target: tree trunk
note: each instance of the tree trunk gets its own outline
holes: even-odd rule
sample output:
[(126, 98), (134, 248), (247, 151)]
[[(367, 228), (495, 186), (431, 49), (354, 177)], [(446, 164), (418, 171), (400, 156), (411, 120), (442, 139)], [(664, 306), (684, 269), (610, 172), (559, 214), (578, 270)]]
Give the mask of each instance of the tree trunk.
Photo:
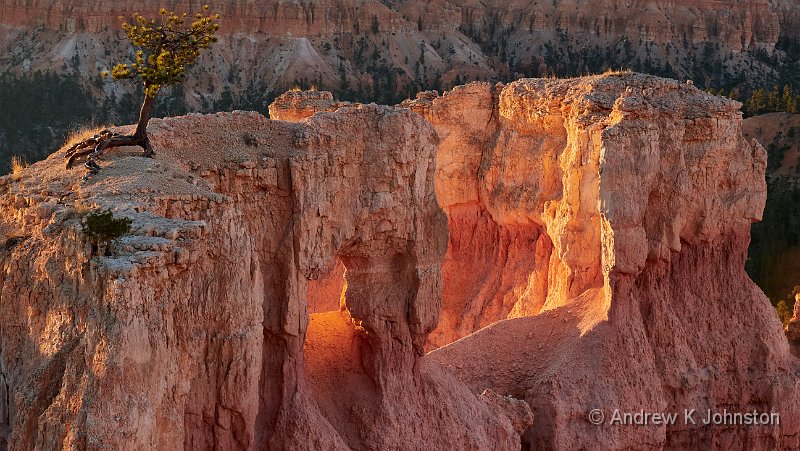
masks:
[(146, 129), (153, 112), (154, 103), (155, 97), (146, 95), (140, 109), (138, 122), (137, 125), (136, 130), (133, 136), (140, 139), (146, 139), (147, 135)]
[(78, 158), (86, 156), (87, 160), (85, 165), (90, 171), (87, 177), (97, 172), (101, 168), (95, 160), (103, 154), (107, 149), (125, 146), (141, 146), (144, 150), (143, 156), (152, 158), (154, 153), (147, 134), (147, 127), (153, 112), (155, 97), (146, 94), (139, 112), (139, 118), (134, 135), (121, 135), (108, 130), (104, 130), (98, 134), (72, 146), (65, 154), (67, 169), (71, 168)]

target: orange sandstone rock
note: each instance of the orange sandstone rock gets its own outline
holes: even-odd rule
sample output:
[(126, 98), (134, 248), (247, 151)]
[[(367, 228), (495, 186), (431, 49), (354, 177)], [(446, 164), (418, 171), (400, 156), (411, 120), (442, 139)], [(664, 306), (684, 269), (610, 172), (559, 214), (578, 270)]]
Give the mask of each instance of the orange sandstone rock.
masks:
[[(506, 85), (471, 84), (441, 95), (425, 95), (401, 108), (357, 105), (330, 111), (330, 97), (296, 95), (280, 107), (286, 121), (269, 121), (252, 112), (153, 120), (151, 133), (159, 158), (153, 161), (123, 152), (110, 155), (104, 170), (88, 184), (79, 184), (80, 172), (63, 172), (59, 153), (27, 169), (19, 180), (1, 180), (0, 314), (7, 321), (0, 330), (0, 381), (7, 383), (5, 430), (10, 448), (57, 447), (277, 449), (519, 449), (641, 449), (710, 447), (765, 449), (800, 447), (800, 370), (767, 299), (743, 272), (750, 222), (759, 220), (765, 199), (765, 150), (742, 137), (739, 105), (677, 82), (634, 73), (565, 80), (522, 80)], [(723, 410), (780, 412), (780, 427), (704, 427), (684, 423), (638, 427), (590, 424), (588, 411), (673, 412)], [(78, 222), (80, 211), (99, 206), (133, 218), (134, 232), (113, 245), (110, 257), (91, 256)]]
[[(0, 379), (9, 389), (0, 393), (2, 426), (10, 449), (56, 448), (169, 449), (349, 449), (365, 445), (374, 449), (445, 448), (456, 442), (466, 449), (515, 449), (532, 415), (526, 404), (504, 398), (486, 401), (421, 354), (428, 335), (438, 322), (441, 284), (440, 263), (446, 247), (446, 219), (434, 196), (435, 130), (416, 114), (388, 107), (366, 106), (317, 115), (301, 124), (267, 120), (254, 112), (154, 120), (149, 131), (159, 157), (151, 161), (123, 151), (109, 155), (100, 174), (83, 185), (80, 171), (64, 171), (60, 153), (27, 169), (22, 178), (0, 187), (0, 227), (5, 237), (0, 253), (0, 316)], [(109, 256), (93, 256), (79, 225), (81, 211), (108, 207), (133, 220), (133, 232), (112, 245)], [(345, 311), (325, 313), (332, 328), (309, 328), (309, 313), (329, 308), (307, 302), (322, 291), (314, 281), (329, 275), (339, 263), (346, 267)], [(327, 386), (332, 368), (351, 368), (355, 376), (337, 378), (342, 387)], [(346, 359), (320, 367), (318, 363), (333, 358)]]
[(786, 328), (786, 336), (790, 343), (791, 348), (794, 355), (800, 358), (800, 294), (797, 294), (795, 302), (793, 316)]
[(269, 106), (269, 114), (271, 119), (282, 120), (293, 122), (298, 122), (318, 112), (325, 111), (331, 112), (341, 107), (349, 105), (349, 102), (342, 102), (334, 101), (332, 93), (324, 91), (288, 91), (278, 97)]
[[(440, 346), (488, 323), (497, 322), (429, 354), (455, 372), (477, 393), (486, 389), (527, 399), (538, 419), (523, 440), (532, 449), (578, 449), (601, 445), (609, 449), (728, 447), (763, 449), (796, 447), (800, 417), (796, 379), (800, 367), (789, 348), (770, 303), (744, 272), (750, 223), (760, 219), (766, 195), (764, 176), (766, 157), (763, 147), (742, 137), (739, 104), (708, 95), (688, 85), (635, 73), (564, 80), (522, 80), (506, 85), (472, 84), (420, 104), (419, 111), (434, 124), (442, 139), (437, 159), (437, 197), (450, 218), (451, 241), (443, 267), (443, 312), (439, 328), (431, 335), (432, 345)], [(781, 412), (781, 427), (755, 430), (745, 427), (710, 429), (683, 423), (648, 427), (596, 426), (588, 421), (588, 411), (598, 408), (610, 416), (616, 408), (624, 412), (680, 412), (684, 409)], [(464, 270), (476, 260), (468, 238), (476, 230), (504, 230), (493, 243), (499, 256), (486, 272), (479, 262), (474, 273)], [(511, 287), (489, 297), (471, 293), (489, 293), (512, 280)]]

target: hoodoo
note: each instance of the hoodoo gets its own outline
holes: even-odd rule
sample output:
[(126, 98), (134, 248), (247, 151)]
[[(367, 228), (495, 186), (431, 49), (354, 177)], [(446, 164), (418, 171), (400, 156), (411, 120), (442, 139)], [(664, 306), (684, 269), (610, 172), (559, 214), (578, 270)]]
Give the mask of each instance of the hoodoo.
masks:
[[(442, 140), (437, 156), (436, 194), (450, 221), (450, 242), (443, 266), (443, 313), (430, 343), (437, 347), (480, 330), (433, 353), (430, 357), (448, 367), (477, 392), (487, 388), (529, 401), (538, 420), (524, 438), (534, 449), (578, 449), (599, 442), (612, 449), (715, 446), (754, 449), (799, 447), (800, 413), (799, 361), (791, 356), (779, 322), (766, 297), (744, 272), (751, 223), (760, 219), (764, 207), (766, 151), (756, 142), (743, 139), (739, 103), (706, 94), (689, 85), (635, 73), (566, 80), (521, 80), (505, 86), (470, 84), (435, 98), (409, 103), (434, 124)], [(780, 426), (710, 428), (684, 420), (683, 413), (691, 411), (779, 412)], [(672, 412), (682, 415), (676, 424), (635, 427), (591, 423), (586, 413), (599, 408), (610, 420), (614, 412)]]
[[(243, 112), (152, 120), (149, 134), (158, 159), (140, 158), (135, 150), (110, 155), (99, 174), (83, 184), (80, 171), (64, 172), (60, 152), (0, 182), (0, 433), (10, 449), (97, 448), (124, 449), (521, 449), (642, 449), (711, 447), (761, 449), (800, 447), (800, 369), (770, 303), (744, 272), (750, 224), (760, 219), (765, 199), (765, 151), (742, 137), (740, 105), (676, 81), (625, 73), (564, 80), (525, 79), (505, 85), (468, 84), (441, 95), (429, 93), (398, 107), (338, 104), (326, 93), (289, 93), (271, 105), (273, 120)], [(111, 244), (105, 256), (94, 255), (81, 227), (81, 216), (100, 207), (134, 220), (131, 233)], [(706, 411), (778, 413), (781, 424), (702, 426)], [(614, 414), (679, 413), (676, 424), (615, 425)], [(695, 409), (697, 425), (685, 421), (684, 411)]]

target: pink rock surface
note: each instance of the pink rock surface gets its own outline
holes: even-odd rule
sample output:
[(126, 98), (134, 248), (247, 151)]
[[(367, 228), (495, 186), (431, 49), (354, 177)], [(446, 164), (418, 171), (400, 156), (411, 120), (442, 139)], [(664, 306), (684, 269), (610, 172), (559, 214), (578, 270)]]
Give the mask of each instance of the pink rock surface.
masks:
[[(646, 76), (625, 74), (566, 80), (521, 80), (502, 87), (475, 83), (433, 99), (409, 104), (432, 122), (443, 139), (437, 157), (437, 195), (450, 220), (450, 244), (443, 268), (443, 317), (431, 340), (461, 337), (486, 323), (499, 322), (429, 354), (452, 370), (478, 394), (486, 388), (529, 401), (538, 420), (523, 439), (531, 449), (629, 449), (710, 447), (764, 449), (797, 447), (800, 428), (798, 361), (791, 356), (778, 320), (767, 299), (744, 272), (750, 222), (759, 220), (765, 202), (765, 153), (759, 144), (743, 139), (738, 103), (704, 94), (692, 86)], [(781, 426), (710, 428), (683, 424), (683, 409), (780, 412)], [(677, 425), (638, 427), (590, 424), (587, 414), (594, 408), (603, 409), (609, 420), (615, 408), (625, 412), (679, 412), (682, 419)], [(502, 259), (493, 259), (490, 271), (463, 272), (474, 260), (469, 236), (477, 230), (506, 230), (492, 242)], [(492, 296), (475, 296), (471, 293), (488, 293), (509, 282), (511, 286)]]
[[(82, 185), (80, 171), (64, 172), (60, 152), (26, 170), (19, 179), (0, 178), (0, 313), (5, 321), (0, 332), (0, 436), (7, 433), (9, 448), (223, 449), (520, 449), (623, 449), (790, 449), (800, 447), (800, 369), (771, 306), (743, 270), (751, 222), (759, 220), (765, 199), (764, 149), (742, 137), (739, 105), (676, 82), (634, 73), (565, 80), (522, 80), (506, 85), (471, 84), (441, 95), (426, 94), (402, 108), (356, 105), (331, 111), (327, 95), (297, 96), (302, 107), (284, 106), (287, 121), (270, 121), (252, 112), (154, 120), (150, 130), (158, 159), (142, 159), (135, 150), (110, 153), (99, 175)], [(700, 427), (687, 424), (639, 426), (592, 425), (589, 410), (633, 412), (777, 411), (781, 426)], [(109, 257), (92, 256), (79, 222), (82, 211), (105, 206), (133, 219), (133, 233), (111, 246)]]
[[(9, 427), (8, 448), (213, 449), (347, 449), (368, 446), (373, 449), (445, 448), (456, 442), (463, 449), (515, 449), (532, 414), (525, 403), (486, 401), (422, 355), (424, 342), (438, 320), (441, 284), (440, 262), (446, 246), (446, 219), (433, 196), (436, 131), (419, 116), (407, 110), (371, 106), (315, 116), (303, 124), (268, 120), (253, 112), (154, 120), (149, 130), (158, 159), (141, 159), (135, 149), (110, 154), (101, 173), (83, 185), (80, 171), (64, 171), (60, 152), (26, 170), (21, 179), (3, 184), (0, 203), (4, 242), (0, 283), (0, 365), (9, 400), (0, 411)], [(81, 212), (105, 206), (133, 220), (133, 232), (112, 245), (109, 257), (93, 256), (78, 222)], [(347, 315), (331, 330), (309, 327), (309, 312), (329, 309), (329, 305), (309, 305), (308, 299), (325, 291), (315, 281), (335, 271), (338, 263), (347, 267), (344, 309), (327, 315)], [(349, 360), (333, 362), (356, 373), (331, 393), (319, 361), (335, 355)], [(318, 343), (329, 345), (320, 356)], [(337, 341), (324, 341), (333, 332)]]

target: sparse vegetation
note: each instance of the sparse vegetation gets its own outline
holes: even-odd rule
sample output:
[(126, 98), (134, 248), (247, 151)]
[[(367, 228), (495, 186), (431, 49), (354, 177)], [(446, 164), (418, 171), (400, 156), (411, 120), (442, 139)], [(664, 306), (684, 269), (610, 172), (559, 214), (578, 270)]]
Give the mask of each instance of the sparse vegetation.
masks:
[(760, 88), (753, 91), (749, 98), (743, 100), (745, 111), (748, 116), (753, 116), (773, 112), (779, 112), (796, 113), (800, 112), (800, 94), (794, 92), (791, 86), (786, 85), (781, 88), (776, 85), (770, 92)]
[(85, 235), (91, 240), (93, 247), (93, 253), (97, 253), (101, 245), (107, 252), (109, 243), (115, 240), (129, 233), (130, 233), (132, 220), (125, 217), (115, 218), (113, 212), (109, 209), (104, 210), (96, 210), (89, 213), (84, 217), (82, 224), (82, 228)]
[(633, 72), (629, 69), (612, 69), (610, 68), (603, 72), (602, 75), (607, 76), (622, 76), (631, 74)]
[(13, 181), (17, 181), (21, 179), (24, 170), (29, 164), (25, 160), (25, 159), (17, 155), (12, 157), (11, 164), (11, 178)]
[(800, 285), (798, 285), (790, 292), (786, 298), (778, 302), (776, 307), (778, 315), (784, 327), (789, 323), (793, 316), (794, 308), (796, 301), (796, 296), (800, 291)]
[(104, 126), (88, 126), (86, 127), (80, 127), (72, 131), (68, 136), (61, 148), (63, 149), (67, 149), (108, 128)]

